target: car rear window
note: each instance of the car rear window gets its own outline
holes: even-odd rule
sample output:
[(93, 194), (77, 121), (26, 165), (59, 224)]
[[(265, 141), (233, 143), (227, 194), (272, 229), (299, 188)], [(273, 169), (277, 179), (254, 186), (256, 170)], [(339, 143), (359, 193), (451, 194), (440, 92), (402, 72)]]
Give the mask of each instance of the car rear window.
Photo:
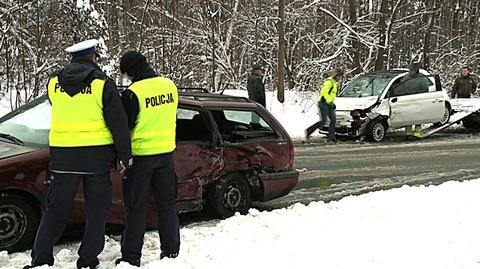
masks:
[(270, 139), (279, 137), (277, 133), (267, 122), (264, 118), (255, 111), (245, 110), (216, 110), (211, 112), (217, 124), (218, 128), (223, 140), (227, 142), (239, 142), (247, 140), (263, 139)]
[(198, 110), (182, 108), (178, 108), (177, 112), (176, 133), (176, 139), (178, 142), (187, 141), (211, 141), (212, 133), (212, 129), (208, 123), (205, 113)]

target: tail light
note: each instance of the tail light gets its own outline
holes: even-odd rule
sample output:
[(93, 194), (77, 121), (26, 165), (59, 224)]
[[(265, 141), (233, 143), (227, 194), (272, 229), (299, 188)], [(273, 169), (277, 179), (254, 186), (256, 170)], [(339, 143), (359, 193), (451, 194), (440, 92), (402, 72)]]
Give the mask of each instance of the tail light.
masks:
[(288, 141), (288, 159), (289, 157), (288, 162), (288, 168), (293, 168), (294, 162), (294, 146), (292, 142), (293, 141)]

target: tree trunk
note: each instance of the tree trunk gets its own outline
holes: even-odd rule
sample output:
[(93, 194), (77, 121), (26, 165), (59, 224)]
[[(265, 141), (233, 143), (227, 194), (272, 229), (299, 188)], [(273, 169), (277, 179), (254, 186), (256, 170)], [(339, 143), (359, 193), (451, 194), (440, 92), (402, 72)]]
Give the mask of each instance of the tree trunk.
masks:
[[(431, 46), (430, 42), (433, 30), (433, 26), (436, 19), (436, 12), (434, 12), (429, 15), (424, 15), (428, 17), (426, 24), (427, 22), (427, 24), (424, 36), (423, 47), (423, 52), (424, 56), (423, 60), (423, 68), (429, 70), (430, 68), (430, 50)], [(428, 12), (437, 10), (436, 9), (436, 0), (427, 0), (426, 3), (426, 11)]]
[(284, 33), (285, 5), (284, 0), (279, 0), (278, 5), (278, 50), (277, 73), (277, 98), (280, 103), (284, 103), (284, 88), (285, 66), (285, 42)]
[(388, 11), (388, 9), (387, 0), (380, 0), (380, 10), (378, 26), (379, 40), (378, 44), (382, 47), (378, 47), (377, 54), (375, 62), (375, 71), (384, 70), (385, 68), (385, 64), (386, 54), (385, 56), (386, 51), (384, 47), (385, 46), (387, 26), (386, 23), (386, 18)]
[[(352, 75), (355, 75), (362, 72), (362, 67), (360, 61), (360, 42), (359, 42), (357, 37), (353, 37), (351, 50), (353, 54), (353, 58), (352, 67), (353, 68)], [(357, 20), (357, 13), (356, 0), (348, 0), (349, 22), (350, 26), (355, 29), (353, 26)]]

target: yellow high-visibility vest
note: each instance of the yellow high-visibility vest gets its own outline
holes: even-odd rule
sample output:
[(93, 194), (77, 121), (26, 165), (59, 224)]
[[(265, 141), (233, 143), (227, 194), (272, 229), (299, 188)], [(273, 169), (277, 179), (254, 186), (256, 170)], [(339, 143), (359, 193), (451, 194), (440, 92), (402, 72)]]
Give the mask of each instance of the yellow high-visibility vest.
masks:
[(71, 147), (90, 146), (109, 145), (113, 144), (113, 139), (110, 131), (107, 126), (103, 116), (103, 108), (102, 97), (105, 80), (100, 79), (96, 79), (89, 85), (72, 97), (63, 90), (58, 82), (58, 77), (54, 77), (50, 79), (48, 86), (48, 96), (52, 105), (51, 122), (51, 127), (49, 137), (49, 142), (50, 146), (59, 147)]
[(336, 96), (337, 90), (337, 82), (333, 77), (329, 77), (329, 78), (323, 81), (322, 87), (320, 93), (319, 100), (321, 101), (323, 96), (325, 103), (330, 105), (333, 104)]
[(139, 113), (136, 120), (135, 126), (131, 133), (132, 147), (132, 156), (141, 156), (161, 154), (172, 152), (176, 147), (175, 139), (176, 131), (176, 115), (178, 104), (178, 93), (177, 88), (174, 83), (170, 79), (162, 77), (155, 77), (135, 82), (128, 87), (137, 96), (139, 104)]

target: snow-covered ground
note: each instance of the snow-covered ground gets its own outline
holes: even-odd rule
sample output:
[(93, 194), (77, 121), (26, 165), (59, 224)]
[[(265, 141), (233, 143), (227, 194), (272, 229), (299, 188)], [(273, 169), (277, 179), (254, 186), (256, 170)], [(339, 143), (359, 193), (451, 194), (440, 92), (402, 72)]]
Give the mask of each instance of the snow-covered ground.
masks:
[[(329, 203), (313, 202), (308, 205), (297, 204), (287, 208), (266, 212), (252, 210), (245, 216), (238, 215), (225, 220), (217, 220), (191, 224), (181, 228), (182, 246), (178, 259), (159, 260), (159, 241), (156, 232), (146, 232), (143, 252), (142, 267), (147, 268), (183, 269), (248, 268), (390, 268), (480, 268), (480, 216), (476, 214), (480, 203), (480, 179), (463, 182), (448, 182), (438, 186), (404, 187), (397, 189), (369, 193), (359, 196), (351, 196)], [(280, 104), (272, 92), (267, 93), (267, 109), (271, 111), (293, 137), (301, 137), (305, 128), (317, 120), (316, 94), (312, 92), (293, 93), (287, 90), (285, 104)], [(56, 246), (55, 252), (56, 264), (51, 268), (74, 269), (77, 256), (78, 242)], [(100, 257), (100, 269), (115, 268), (114, 261), (119, 257), (119, 238), (106, 238), (106, 246)], [(9, 254), (0, 251), (0, 268), (18, 268), (30, 262), (29, 252)], [(225, 93), (246, 97), (246, 91), (230, 91)], [(134, 268), (123, 263), (116, 268)]]
[[(306, 206), (299, 204), (290, 207), (269, 212), (260, 212), (253, 210), (246, 216), (235, 216), (225, 220), (196, 223), (181, 228), (181, 253), (177, 259), (159, 260), (159, 240), (155, 232), (146, 232), (142, 263), (143, 268), (181, 269), (250, 268), (290, 268), (294, 269), (307, 268), (400, 268), (480, 268), (480, 217), (478, 213), (480, 202), (480, 179), (466, 182), (449, 182), (438, 186), (422, 187), (404, 187), (393, 190), (374, 192), (359, 196), (352, 196), (331, 203), (314, 202)], [(76, 251), (78, 243), (57, 246), (56, 251), (56, 263), (52, 268), (75, 268)], [(99, 268), (114, 268), (114, 260), (120, 255), (118, 239), (107, 238), (106, 248), (100, 256), (101, 264)], [(29, 263), (29, 252), (8, 255), (4, 252), (0, 256), (0, 266), (5, 269), (17, 268)], [(116, 268), (134, 268), (123, 263)]]

